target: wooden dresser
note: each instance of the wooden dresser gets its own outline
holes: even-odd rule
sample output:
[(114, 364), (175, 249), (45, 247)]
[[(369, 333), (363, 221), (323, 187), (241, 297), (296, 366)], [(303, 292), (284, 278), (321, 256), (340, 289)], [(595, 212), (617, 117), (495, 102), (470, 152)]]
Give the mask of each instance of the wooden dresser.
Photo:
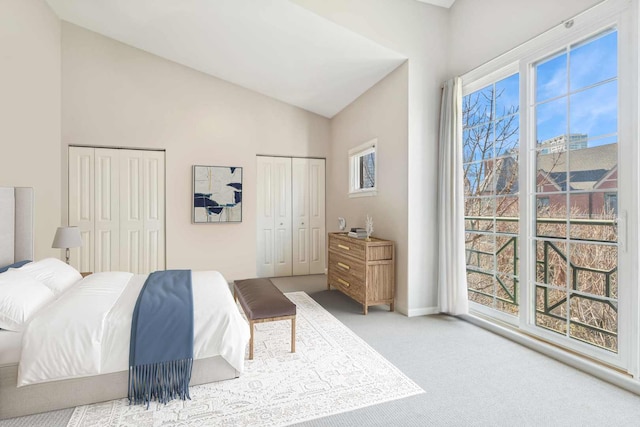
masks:
[(394, 310), (395, 272), (395, 253), (394, 242), (372, 237), (370, 241), (348, 237), (346, 233), (329, 233), (328, 286), (329, 291), (333, 286), (363, 305), (363, 314), (367, 314), (369, 305), (389, 304), (390, 312)]

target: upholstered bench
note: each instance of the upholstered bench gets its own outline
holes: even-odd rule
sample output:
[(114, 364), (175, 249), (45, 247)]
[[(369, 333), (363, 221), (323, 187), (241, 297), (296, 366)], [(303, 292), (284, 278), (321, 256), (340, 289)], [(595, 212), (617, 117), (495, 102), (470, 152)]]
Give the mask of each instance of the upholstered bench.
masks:
[(295, 354), (295, 335), (296, 305), (289, 300), (269, 279), (263, 278), (234, 281), (234, 297), (240, 304), (250, 324), (250, 335), (249, 360), (253, 360), (254, 342), (254, 324), (282, 320), (291, 320), (291, 352)]

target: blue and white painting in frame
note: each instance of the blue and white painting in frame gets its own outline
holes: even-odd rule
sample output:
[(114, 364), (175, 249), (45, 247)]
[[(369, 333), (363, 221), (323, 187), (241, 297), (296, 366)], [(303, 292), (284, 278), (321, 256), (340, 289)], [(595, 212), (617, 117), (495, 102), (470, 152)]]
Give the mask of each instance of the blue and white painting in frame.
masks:
[(242, 167), (206, 166), (193, 165), (194, 190), (193, 203), (193, 223), (219, 223), (242, 222)]

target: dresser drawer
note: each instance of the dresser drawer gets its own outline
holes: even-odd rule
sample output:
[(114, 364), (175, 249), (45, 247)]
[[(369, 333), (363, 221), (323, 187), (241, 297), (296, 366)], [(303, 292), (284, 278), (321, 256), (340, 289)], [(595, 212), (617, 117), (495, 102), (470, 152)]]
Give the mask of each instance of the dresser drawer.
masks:
[(357, 279), (364, 279), (366, 273), (364, 260), (363, 261), (331, 251), (329, 253), (328, 265), (329, 271), (341, 272), (344, 277), (348, 276)]
[(340, 289), (345, 293), (360, 302), (364, 300), (364, 278), (358, 278), (339, 270), (330, 270), (328, 280), (331, 285)]
[(330, 238), (329, 245), (329, 250), (332, 250), (339, 254), (347, 255), (355, 258), (364, 260), (365, 254), (365, 247), (363, 243), (358, 241), (355, 239), (343, 239), (336, 237), (334, 238)]

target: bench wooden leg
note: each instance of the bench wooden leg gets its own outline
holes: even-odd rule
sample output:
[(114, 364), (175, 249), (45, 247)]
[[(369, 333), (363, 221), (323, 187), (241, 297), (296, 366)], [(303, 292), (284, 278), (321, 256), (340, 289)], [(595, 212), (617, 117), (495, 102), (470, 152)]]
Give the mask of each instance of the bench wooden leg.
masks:
[(291, 352), (294, 353), (295, 353), (295, 338), (296, 332), (295, 334), (296, 328), (296, 318), (294, 317), (292, 317), (291, 322)]
[(254, 344), (254, 322), (250, 320), (250, 334), (249, 353), (249, 360), (253, 360)]

